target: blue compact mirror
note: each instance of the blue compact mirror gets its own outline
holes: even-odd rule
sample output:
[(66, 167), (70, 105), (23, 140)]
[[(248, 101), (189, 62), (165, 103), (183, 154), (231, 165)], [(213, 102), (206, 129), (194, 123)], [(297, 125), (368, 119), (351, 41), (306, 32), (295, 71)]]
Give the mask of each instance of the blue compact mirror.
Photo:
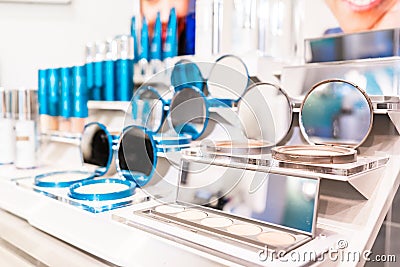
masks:
[(151, 179), (155, 171), (157, 163), (157, 148), (152, 136), (148, 131), (141, 127), (135, 126), (128, 126), (123, 132), (119, 140), (117, 151), (117, 169), (120, 175), (128, 180), (133, 181), (140, 187), (145, 186)]
[(194, 87), (186, 87), (175, 93), (175, 94), (171, 101), (169, 113), (170, 124), (175, 131), (179, 135), (183, 135), (190, 136), (194, 140), (200, 137), (205, 130), (207, 126), (209, 118), (209, 113), (207, 101), (203, 93)]
[(103, 124), (95, 122), (96, 123), (90, 123), (86, 125), (82, 134), (80, 147), (83, 166), (82, 170), (72, 170), (60, 171), (42, 174), (35, 176), (35, 181), (34, 182), (36, 186), (45, 187), (68, 187), (75, 183), (101, 176), (107, 173), (111, 164), (113, 154), (112, 150), (113, 138), (107, 129)]
[(177, 62), (174, 67), (171, 74), (171, 84), (177, 92), (183, 88), (190, 87), (194, 87), (203, 92), (204, 83), (204, 79), (202, 75), (201, 71), (197, 64), (187, 59), (184, 59)]
[(138, 90), (135, 94), (132, 101), (132, 112), (133, 124), (136, 125), (141, 126), (154, 133), (158, 132), (162, 125), (165, 116), (165, 112), (164, 112), (166, 104), (159, 93), (154, 87), (150, 86), (145, 86)]

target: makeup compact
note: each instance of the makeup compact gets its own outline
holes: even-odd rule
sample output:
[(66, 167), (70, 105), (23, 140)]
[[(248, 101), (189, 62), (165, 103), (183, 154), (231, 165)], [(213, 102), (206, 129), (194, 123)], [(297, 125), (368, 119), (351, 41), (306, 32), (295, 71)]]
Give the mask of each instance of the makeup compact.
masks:
[[(207, 79), (207, 95), (209, 99), (216, 99), (220, 102), (226, 103), (229, 106), (234, 106), (231, 102), (238, 102), (243, 95), (250, 84), (250, 80), (248, 70), (246, 65), (239, 57), (232, 55), (224, 55), (217, 59), (213, 65)], [(216, 105), (219, 106), (217, 101)]]
[(372, 128), (373, 120), (373, 108), (371, 100), (365, 92), (355, 84), (342, 80), (327, 80), (314, 85), (304, 99), (300, 108), (299, 123), (302, 135), (309, 145), (286, 146), (277, 147), (272, 149), (272, 158), (282, 161), (321, 164), (340, 164), (357, 162), (357, 153), (356, 149), (366, 140)]
[(268, 83), (258, 83), (250, 86), (238, 101), (237, 108), (237, 115), (244, 138), (243, 139), (215, 141), (205, 144), (205, 153), (212, 153), (238, 155), (250, 155), (270, 153), (271, 148), (283, 141), (287, 135), (291, 127), (292, 121), (292, 114), (293, 110), (292, 105), (286, 93), (283, 89), (276, 85)]
[(171, 84), (174, 88), (175, 91), (179, 91), (181, 89), (187, 87), (193, 87), (197, 88), (202, 92), (204, 88), (204, 79), (199, 66), (195, 63), (187, 59), (183, 59), (176, 62), (172, 70), (170, 80), (171, 80)]
[(154, 136), (158, 149), (165, 152), (188, 147), (191, 141), (199, 138), (207, 126), (209, 115), (208, 107), (206, 99), (202, 92), (194, 87), (186, 87), (181, 89), (175, 93), (171, 100), (165, 100), (153, 86), (145, 86), (138, 90), (133, 98), (132, 105), (132, 123), (128, 119), (128, 124), (137, 125), (143, 127), (152, 133), (156, 133)]
[[(134, 216), (126, 216), (126, 214), (116, 214), (113, 218), (124, 223), (143, 224), (142, 228), (156, 234), (166, 234), (171, 235), (180, 240), (187, 239), (201, 247), (207, 249), (212, 253), (225, 253), (233, 257), (229, 259), (242, 258), (251, 261), (260, 249), (280, 251), (280, 256), (312, 240), (316, 232), (316, 224), (319, 189), (319, 180), (315, 179), (277, 175), (236, 168), (229, 168), (183, 159), (182, 166), (176, 201), (171, 203), (159, 203), (149, 208), (134, 210)], [(252, 189), (250, 185), (256, 180), (261, 181), (256, 189)]]
[(113, 143), (113, 138), (104, 125), (99, 123), (88, 123), (85, 127), (81, 137), (80, 148), (82, 158), (83, 166), (82, 170), (67, 170), (41, 174), (36, 176), (34, 183), (36, 186), (43, 187), (51, 187), (53, 188), (68, 187), (77, 182), (80, 182), (102, 176), (106, 174), (110, 167), (113, 155), (112, 147)]

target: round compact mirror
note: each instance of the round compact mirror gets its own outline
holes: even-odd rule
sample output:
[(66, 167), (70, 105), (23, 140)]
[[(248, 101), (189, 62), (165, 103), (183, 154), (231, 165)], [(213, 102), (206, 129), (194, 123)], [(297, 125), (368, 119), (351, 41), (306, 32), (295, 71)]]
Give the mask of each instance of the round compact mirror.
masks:
[(194, 87), (202, 91), (204, 86), (204, 80), (200, 69), (196, 63), (186, 59), (184, 59), (177, 62), (174, 67), (171, 74), (171, 84), (177, 92), (183, 88), (190, 87)]
[(357, 152), (355, 149), (363, 143), (367, 137), (372, 127), (373, 117), (373, 110), (371, 101), (364, 91), (352, 83), (342, 80), (327, 80), (314, 85), (305, 98), (302, 104), (299, 119), (299, 123), (302, 134), (305, 138), (312, 146), (308, 145), (304, 146), (285, 146), (274, 148), (272, 152), (273, 158), (284, 161), (321, 164), (339, 164), (355, 162), (357, 159)]
[(214, 98), (223, 99), (239, 100), (240, 98), (245, 92), (249, 84), (249, 77), (248, 70), (244, 62), (239, 58), (235, 56), (231, 55), (226, 55), (219, 58), (215, 63), (210, 72), (207, 82), (207, 88), (209, 95)]
[(194, 140), (201, 136), (207, 127), (209, 115), (208, 106), (204, 94), (200, 91), (193, 87), (186, 87), (175, 93), (175, 94), (171, 101), (169, 115), (170, 122), (172, 127), (178, 135), (183, 135), (190, 136)]
[(139, 187), (145, 186), (151, 179), (155, 171), (157, 163), (157, 149), (154, 141), (151, 135), (148, 134), (144, 128), (133, 126), (128, 126), (123, 132), (119, 140), (117, 152), (117, 169), (121, 176), (125, 177), (127, 179), (135, 182)]
[(150, 86), (145, 86), (137, 91), (134, 96), (132, 102), (132, 113), (133, 123), (136, 125), (141, 126), (152, 132), (158, 132), (162, 125), (164, 118), (165, 101), (163, 100), (161, 96), (156, 89)]
[(364, 142), (368, 135), (371, 129), (373, 120), (373, 109), (371, 101), (365, 92), (355, 85), (349, 82), (341, 80), (327, 80), (314, 85), (305, 98), (302, 104), (299, 120), (300, 127), (303, 135), (310, 144), (331, 145), (338, 145), (352, 148), (356, 148)]
[(92, 169), (88, 170), (76, 170), (60, 171), (42, 174), (35, 176), (35, 185), (42, 187), (68, 187), (75, 183), (92, 179), (96, 177), (104, 175), (108, 170), (111, 163), (113, 154), (112, 149), (113, 138), (104, 125), (99, 123), (90, 123), (86, 125), (82, 134), (81, 145), (80, 145), (82, 161), (88, 167)]
[(104, 175), (108, 170), (111, 163), (113, 154), (112, 149), (113, 140), (112, 136), (104, 125), (100, 123), (94, 122), (95, 123), (90, 123), (85, 126), (82, 136), (81, 145), (81, 151), (82, 159), (84, 164), (88, 164), (96, 166), (96, 170), (95, 171), (98, 176)]

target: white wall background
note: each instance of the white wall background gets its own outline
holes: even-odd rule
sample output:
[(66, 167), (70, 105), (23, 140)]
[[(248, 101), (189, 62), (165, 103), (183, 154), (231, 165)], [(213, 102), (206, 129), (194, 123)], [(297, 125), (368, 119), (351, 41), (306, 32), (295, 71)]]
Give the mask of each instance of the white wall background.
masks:
[[(71, 5), (22, 4), (0, 3), (0, 86), (9, 88), (22, 87), (20, 86), (37, 88), (37, 70), (41, 68), (58, 67), (82, 64), (84, 60), (84, 47), (87, 42), (97, 40), (104, 40), (109, 37), (119, 34), (129, 33), (131, 16), (139, 13), (139, 0), (73, 0)], [(320, 36), (326, 28), (336, 26), (336, 21), (327, 8), (323, 0), (304, 0), (305, 12), (304, 19), (304, 37), (308, 38)]]
[(139, 13), (139, 0), (72, 0), (71, 5), (23, 4), (0, 3), (0, 86), (10, 88), (23, 86), (37, 88), (37, 69), (42, 68), (67, 66), (80, 64), (84, 63), (84, 48), (86, 43), (90, 41), (103, 40), (118, 34), (128, 34), (130, 30), (130, 20), (133, 15)]

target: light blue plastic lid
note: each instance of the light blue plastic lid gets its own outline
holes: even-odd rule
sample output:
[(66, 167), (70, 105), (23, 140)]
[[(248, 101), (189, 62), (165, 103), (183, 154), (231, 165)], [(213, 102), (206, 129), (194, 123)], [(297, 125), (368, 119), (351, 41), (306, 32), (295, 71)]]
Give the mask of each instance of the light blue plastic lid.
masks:
[(156, 144), (152, 136), (152, 133), (148, 131), (144, 128), (139, 126), (129, 126), (125, 128), (120, 137), (119, 142), (117, 147), (116, 160), (117, 169), (120, 176), (135, 182), (140, 187), (145, 186), (151, 179), (156, 169), (157, 161), (157, 151)]

